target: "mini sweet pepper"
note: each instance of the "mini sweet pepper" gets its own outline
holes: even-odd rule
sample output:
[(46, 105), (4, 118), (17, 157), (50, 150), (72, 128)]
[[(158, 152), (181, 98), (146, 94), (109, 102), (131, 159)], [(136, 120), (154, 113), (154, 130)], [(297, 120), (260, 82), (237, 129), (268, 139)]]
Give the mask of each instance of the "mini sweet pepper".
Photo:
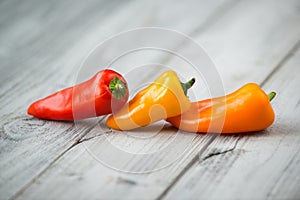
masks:
[(268, 127), (273, 123), (275, 115), (270, 102), (275, 97), (275, 92), (271, 92), (268, 96), (256, 83), (250, 83), (245, 85), (236, 91), (226, 96), (194, 102), (190, 106), (189, 110), (180, 115), (173, 117), (167, 119), (172, 125), (185, 131), (194, 132), (208, 132), (237, 133), (259, 131)]
[(157, 121), (178, 115), (188, 110), (190, 106), (190, 102), (186, 95), (189, 88), (194, 84), (195, 80), (194, 78), (186, 83), (181, 83), (177, 75), (174, 71), (170, 70), (160, 75), (154, 82), (147, 87), (143, 89), (135, 95), (135, 97), (131, 100), (119, 111), (110, 115), (106, 122), (107, 126), (114, 129), (119, 130), (129, 130), (133, 129), (150, 124)]
[(61, 90), (50, 95), (31, 104), (27, 110), (28, 114), (41, 119), (54, 120), (77, 120), (109, 114), (120, 109), (127, 101), (129, 95), (128, 92), (126, 80), (118, 73), (112, 70), (106, 69), (98, 72), (91, 78), (88, 80), (71, 87)]

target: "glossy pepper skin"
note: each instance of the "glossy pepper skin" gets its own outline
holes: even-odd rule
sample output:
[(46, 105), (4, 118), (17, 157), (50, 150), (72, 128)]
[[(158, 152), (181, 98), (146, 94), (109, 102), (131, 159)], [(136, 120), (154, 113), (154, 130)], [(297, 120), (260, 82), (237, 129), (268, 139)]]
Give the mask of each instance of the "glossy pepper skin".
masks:
[(270, 101), (275, 95), (274, 91), (268, 95), (255, 83), (249, 83), (232, 93), (223, 97), (215, 98), (192, 103), (190, 109), (181, 115), (169, 118), (166, 120), (174, 126), (185, 131), (192, 132), (220, 132), (225, 134), (259, 131), (268, 127), (273, 123), (275, 115), (270, 103)]
[(41, 119), (56, 120), (76, 120), (109, 114), (113, 111), (119, 110), (127, 101), (128, 97), (127, 83), (123, 77), (115, 71), (106, 69), (98, 72), (90, 79), (77, 85), (59, 91), (47, 97), (37, 101), (30, 105), (27, 112), (29, 114)]
[(191, 79), (188, 83), (182, 84), (179, 80), (176, 73), (171, 70), (165, 72), (161, 75), (151, 84), (147, 87), (143, 89), (119, 111), (108, 117), (106, 123), (108, 127), (118, 130), (129, 130), (133, 129), (150, 124), (159, 120), (178, 115), (185, 111), (189, 109), (190, 105), (190, 101), (186, 96), (186, 92), (194, 83), (196, 79)]

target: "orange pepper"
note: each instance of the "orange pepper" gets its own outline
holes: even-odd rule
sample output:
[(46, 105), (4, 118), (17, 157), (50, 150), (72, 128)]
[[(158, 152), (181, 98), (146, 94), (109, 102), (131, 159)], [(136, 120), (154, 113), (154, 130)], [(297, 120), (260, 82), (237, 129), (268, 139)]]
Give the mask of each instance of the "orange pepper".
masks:
[(174, 126), (185, 131), (192, 132), (209, 132), (234, 133), (249, 132), (262, 130), (270, 126), (274, 120), (274, 112), (269, 102), (275, 97), (276, 93), (272, 91), (268, 96), (256, 83), (250, 83), (245, 85), (236, 91), (226, 96), (195, 102), (192, 103), (190, 109), (182, 114), (181, 115), (169, 118), (166, 120)]
[(111, 128), (119, 130), (129, 130), (150, 124), (154, 122), (174, 116), (178, 115), (188, 110), (191, 104), (189, 100), (186, 96), (187, 90), (194, 84), (195, 80), (194, 78), (188, 82), (184, 84), (180, 82), (175, 72), (171, 70), (164, 73), (157, 78), (154, 82), (147, 87), (142, 90), (119, 111), (108, 118), (106, 124)]

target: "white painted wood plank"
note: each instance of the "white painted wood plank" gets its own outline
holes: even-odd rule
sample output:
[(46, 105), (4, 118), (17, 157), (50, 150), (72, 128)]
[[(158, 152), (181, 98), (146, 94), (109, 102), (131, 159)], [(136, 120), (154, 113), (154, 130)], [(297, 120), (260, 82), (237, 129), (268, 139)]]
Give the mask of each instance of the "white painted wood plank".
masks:
[[(25, 192), (18, 197), (23, 198), (37, 198), (43, 196), (47, 193), (48, 198), (55, 198), (59, 197), (65, 199), (78, 197), (79, 198), (131, 198), (144, 197), (148, 199), (152, 199), (161, 195), (165, 190), (192, 159), (196, 156), (203, 141), (204, 135), (186, 134), (181, 136), (189, 137), (192, 141), (191, 145), (186, 149), (186, 153), (172, 166), (163, 170), (149, 174), (139, 175), (119, 173), (100, 164), (85, 151), (86, 147), (92, 147), (94, 151), (100, 153), (104, 151), (106, 146), (103, 143), (103, 136), (122, 142), (122, 135), (114, 133), (98, 136), (100, 132), (95, 129), (88, 134), (85, 139), (96, 137), (82, 142), (60, 159), (44, 174), (35, 181)], [(244, 2), (235, 6), (232, 14), (222, 18), (223, 23), (214, 26), (216, 41), (218, 41), (218, 36), (222, 38), (222, 31), (228, 31), (227, 35), (232, 35), (231, 41), (236, 48), (242, 39), (247, 43), (244, 45), (253, 50), (248, 50), (244, 53), (251, 52), (254, 54), (251, 60), (245, 60), (246, 55), (238, 57), (228, 56), (228, 63), (232, 60), (237, 60), (234, 62), (247, 63), (242, 69), (247, 68), (249, 73), (249, 66), (255, 66), (259, 60), (266, 59), (265, 62), (269, 66), (267, 70), (262, 70), (260, 77), (250, 73), (248, 75), (250, 79), (258, 82), (263, 80), (276, 66), (298, 40), (299, 30), (298, 23), (299, 15), (295, 14), (294, 6), (297, 2), (291, 1), (288, 8), (289, 12), (283, 12), (282, 15), (286, 17), (281, 21), (277, 18), (278, 10), (271, 6), (273, 2), (267, 1), (261, 5)], [(262, 17), (262, 12), (254, 13), (255, 8), (259, 10), (264, 9), (270, 18), (266, 24), (258, 29), (256, 37), (251, 37), (252, 33), (243, 32), (242, 36), (238, 35), (239, 31), (245, 28), (242, 22), (235, 24), (237, 18), (232, 18), (231, 15), (235, 16), (235, 12), (239, 13), (239, 17), (243, 19), (247, 19), (251, 29), (255, 29), (260, 20), (258, 16)], [(291, 24), (287, 23), (285, 28), (280, 31), (276, 37), (280, 38), (278, 45), (284, 48), (278, 50), (264, 43), (269, 37), (271, 32), (276, 33), (280, 27), (273, 25), (274, 21), (279, 20), (282, 24), (287, 18), (294, 23)], [(236, 144), (238, 138), (234, 137), (220, 137), (221, 142), (217, 150), (223, 145), (222, 151), (231, 150)], [(219, 173), (225, 173), (217, 168), (224, 167), (217, 162), (214, 166), (207, 165), (206, 169), (211, 169), (212, 176), (219, 176)], [(242, 83), (235, 79), (231, 80), (231, 76), (225, 75), (224, 81), (232, 85)], [(280, 58), (274, 61), (270, 56), (274, 51), (279, 52)], [(139, 163), (138, 158), (130, 163), (135, 168), (134, 164), (139, 164), (146, 169), (147, 163)], [(220, 56), (223, 60), (222, 52), (212, 54), (217, 58)], [(238, 140), (238, 144), (246, 143), (242, 138)], [(261, 54), (260, 49), (261, 47), (267, 55)], [(240, 36), (239, 40), (233, 40), (237, 36), (233, 34)], [(67, 188), (63, 185), (72, 185), (72, 188)], [(54, 190), (57, 192), (49, 194), (49, 190)], [(209, 152), (201, 157), (204, 158), (212, 152)], [(251, 9), (247, 12), (247, 6), (251, 6)], [(287, 36), (291, 38), (288, 40), (284, 40)], [(206, 188), (204, 182), (201, 188)], [(234, 55), (235, 51), (228, 54)], [(212, 158), (207, 157), (207, 162)], [(228, 169), (232, 165), (228, 163)], [(290, 35), (291, 31), (296, 34)], [(254, 41), (261, 41), (260, 44)], [(259, 149), (260, 154), (264, 153)], [(244, 12), (240, 12), (241, 8)], [(236, 73), (241, 72), (237, 70)], [(208, 25), (207, 29), (210, 30)]]
[[(300, 51), (299, 49), (291, 59), (286, 63), (268, 80), (264, 86), (265, 91), (275, 90), (278, 94), (272, 103), (276, 114), (276, 120), (273, 126), (260, 134), (239, 136), (240, 140), (234, 149), (224, 154), (216, 155), (206, 159), (201, 158), (169, 192), (165, 199), (199, 198), (214, 199), (299, 199), (299, 189), (300, 181), (299, 177), (300, 169), (299, 165), (300, 159), (300, 149), (299, 120), (300, 112), (299, 105), (300, 93), (295, 93), (295, 89), (300, 85), (299, 71)], [(214, 141), (212, 147), (219, 148), (224, 145), (223, 136)], [(231, 140), (235, 137), (227, 137)], [(218, 151), (222, 152), (222, 149)]]
[[(183, 31), (189, 31), (194, 26), (200, 26), (215, 12), (222, 8), (222, 4), (227, 2), (220, 0), (195, 8), (188, 15), (184, 11), (190, 8), (190, 4), (183, 4), (178, 1), (167, 2), (164, 7), (157, 7), (160, 1), (145, 4), (143, 1), (127, 2), (123, 5), (118, 1), (102, 2), (94, 1), (86, 2), (62, 1), (58, 4), (51, 2), (46, 3), (38, 1), (14, 2), (15, 1), (4, 2), (0, 8), (2, 17), (0, 21), (1, 31), (0, 43), (1, 71), (0, 100), (1, 104), (0, 111), (1, 115), (0, 172), (0, 197), (5, 200), (20, 191), (33, 179), (42, 172), (61, 155), (76, 144), (79, 138), (86, 134), (92, 126), (85, 123), (79, 128), (74, 127), (74, 124), (42, 121), (34, 119), (25, 115), (29, 103), (50, 93), (73, 84), (81, 61), (94, 46), (113, 34), (126, 29), (138, 26), (163, 26), (170, 25), (169, 20), (164, 21), (165, 18), (170, 17), (176, 22), (172, 28)], [(184, 20), (193, 20), (194, 24), (187, 25)], [(153, 13), (159, 13), (153, 22)], [(135, 18), (138, 12), (140, 17)], [(34, 3), (36, 9), (32, 9)], [(193, 0), (186, 3), (193, 3)]]
[[(201, 29), (192, 33), (191, 36), (204, 47), (215, 63), (218, 70), (223, 80), (224, 87), (227, 92), (233, 91), (239, 86), (254, 81), (259, 83), (263, 81), (266, 74), (269, 74), (285, 55), (299, 39), (300, 28), (299, 1), (294, 0), (284, 3), (279, 1), (267, 0), (262, 1), (241, 1), (231, 8), (231, 12), (227, 12), (221, 17), (205, 29)], [(294, 31), (286, 31), (284, 27)], [(188, 52), (190, 48), (182, 46), (186, 48)], [(192, 56), (194, 52), (189, 52)]]
[[(81, 137), (91, 129), (86, 126), (79, 127), (71, 123), (48, 122), (30, 118), (23, 116), (11, 118), (3, 124), (3, 129), (0, 133), (0, 144), (1, 172), (0, 177), (1, 189), (1, 193), (0, 197), (3, 199), (12, 194), (24, 186), (29, 181), (43, 171), (51, 163), (55, 160), (55, 158), (64, 153), (64, 151), (72, 147), (76, 142)], [(96, 126), (94, 123), (90, 123), (90, 127)], [(89, 122), (86, 121), (84, 124)]]

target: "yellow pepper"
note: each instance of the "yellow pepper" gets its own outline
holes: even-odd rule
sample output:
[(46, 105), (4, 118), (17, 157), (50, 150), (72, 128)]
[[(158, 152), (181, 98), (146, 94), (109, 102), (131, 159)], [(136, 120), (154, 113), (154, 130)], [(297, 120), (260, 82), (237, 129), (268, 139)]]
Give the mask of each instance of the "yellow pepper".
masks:
[(194, 78), (186, 83), (181, 83), (177, 75), (174, 71), (170, 70), (165, 72), (161, 75), (151, 84), (147, 87), (142, 90), (120, 110), (116, 113), (112, 115), (107, 119), (106, 123), (108, 127), (118, 130), (129, 130), (148, 125), (157, 121), (178, 115), (188, 110), (191, 104), (189, 100), (186, 96), (188, 89), (194, 84), (195, 80)]

